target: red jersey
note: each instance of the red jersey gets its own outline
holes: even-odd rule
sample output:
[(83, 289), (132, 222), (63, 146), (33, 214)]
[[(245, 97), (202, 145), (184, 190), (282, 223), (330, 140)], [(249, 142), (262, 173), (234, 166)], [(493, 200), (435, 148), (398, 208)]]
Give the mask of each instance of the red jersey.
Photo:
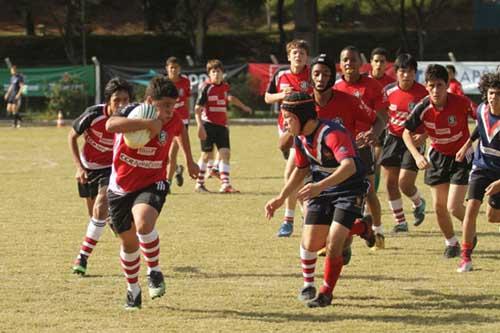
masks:
[[(310, 70), (308, 66), (305, 66), (301, 72), (297, 74), (291, 73), (290, 66), (286, 66), (277, 70), (273, 76), (270, 82), (268, 88), (266, 92), (272, 94), (279, 93), (288, 87), (292, 87), (293, 91), (300, 92), (306, 92), (312, 95), (313, 89), (310, 83)], [(285, 130), (284, 129), (283, 119), (280, 111), (278, 118), (278, 126), (281, 131)]]
[[(389, 119), (387, 128), (390, 134), (394, 136), (401, 137), (405, 128), (405, 123), (414, 108), (418, 102), (428, 95), (426, 88), (422, 85), (416, 82), (413, 85), (409, 90), (403, 90), (398, 86), (397, 82), (389, 85), (384, 88), (384, 98), (389, 103), (388, 112)], [(424, 133), (425, 129), (421, 126), (415, 131), (418, 133)]]
[(444, 155), (449, 156), (454, 156), (463, 145), (469, 139), (468, 116), (475, 118), (475, 114), (470, 105), (469, 101), (464, 97), (452, 94), (448, 94), (446, 105), (441, 109), (434, 107), (428, 96), (423, 98), (415, 107), (405, 124), (405, 126), (409, 131), (414, 132), (422, 123), (429, 136), (432, 148)]
[(179, 96), (176, 101), (174, 108), (174, 112), (178, 113), (184, 124), (188, 124), (189, 120), (189, 112), (187, 100), (188, 101), (191, 94), (191, 84), (189, 79), (185, 75), (181, 75), (178, 81), (174, 83), (178, 91)]
[[(174, 137), (181, 135), (183, 130), (183, 124), (178, 114), (174, 113), (172, 118), (168, 122), (164, 124), (159, 135), (150, 140), (144, 147), (137, 149), (133, 149), (127, 146), (124, 141), (123, 133), (116, 133), (115, 138), (115, 143), (113, 149), (113, 157), (112, 172), (110, 178), (109, 189), (115, 193), (121, 195), (137, 191), (147, 187), (161, 180), (166, 180), (166, 168), (168, 163), (170, 146)], [(126, 107), (120, 111), (120, 116), (127, 116), (138, 104), (134, 104)]]
[(463, 91), (461, 83), (455, 79), (451, 79), (453, 80), (450, 80), (449, 85), (447, 90), (450, 94), (451, 93), (458, 95), (463, 96), (465, 95)]
[(113, 151), (114, 134), (107, 131), (105, 125), (109, 117), (106, 112), (106, 104), (99, 104), (87, 108), (73, 123), (73, 128), (77, 134), (83, 135), (85, 142), (80, 153), (80, 158), (83, 165), (86, 169), (93, 170), (107, 168), (111, 167)]
[[(387, 108), (388, 104), (383, 98), (383, 87), (375, 80), (365, 75), (361, 75), (358, 81), (354, 83), (350, 83), (344, 80), (343, 76), (337, 80), (334, 86), (335, 89), (345, 92), (363, 100), (365, 104), (376, 112), (376, 111)], [(370, 129), (370, 125), (360, 122), (356, 122), (356, 134)]]
[(396, 81), (394, 78), (384, 73), (382, 77), (378, 78), (373, 77), (371, 73), (369, 73), (368, 76), (373, 79), (377, 81), (382, 87), (386, 87), (387, 85), (392, 83)]
[(376, 112), (372, 109), (366, 106), (363, 101), (353, 96), (341, 91), (336, 90), (332, 88), (333, 92), (333, 95), (329, 102), (324, 106), (316, 105), (316, 110), (319, 119), (326, 120), (340, 119), (344, 125), (354, 137), (356, 128), (356, 122), (360, 122), (368, 124), (371, 128), (376, 119)]
[(196, 104), (205, 108), (202, 113), (202, 120), (211, 123), (222, 126), (227, 126), (227, 115), (228, 99), (230, 87), (225, 81), (217, 85), (208, 81), (206, 81), (202, 87)]

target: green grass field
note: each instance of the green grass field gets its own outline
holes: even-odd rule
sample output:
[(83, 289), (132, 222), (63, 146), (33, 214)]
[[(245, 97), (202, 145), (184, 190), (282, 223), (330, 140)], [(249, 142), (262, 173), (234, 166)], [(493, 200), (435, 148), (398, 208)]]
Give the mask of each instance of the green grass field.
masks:
[[(302, 281), (298, 255), (301, 221), (297, 221), (295, 234), (289, 240), (274, 237), (281, 219), (265, 220), (263, 208), (266, 201), (278, 192), (282, 184), (283, 161), (276, 147), (275, 126), (232, 126), (232, 172), (234, 185), (243, 192), (239, 195), (202, 195), (193, 193), (194, 182), (189, 179), (181, 189), (174, 186), (157, 224), (161, 239), (161, 265), (166, 276), (167, 295), (155, 301), (143, 298), (143, 310), (131, 313), (123, 310), (126, 285), (118, 261), (119, 244), (110, 231), (105, 232), (89, 261), (88, 276), (82, 278), (71, 274), (71, 267), (87, 225), (86, 208), (77, 194), (74, 173), (66, 138), (68, 128), (59, 129), (46, 127), (13, 129), (0, 127), (0, 231), (0, 332), (131, 332), (135, 330), (146, 332), (352, 332), (500, 332), (499, 232), (497, 226), (487, 224), (483, 211), (479, 219), (479, 245), (474, 257), (475, 271), (462, 275), (455, 272), (459, 260), (447, 260), (442, 257), (444, 244), (431, 209), (430, 193), (419, 178), (420, 188), (428, 202), (428, 218), (418, 229), (412, 228), (408, 236), (392, 236), (389, 232), (393, 223), (383, 191), (381, 197), (387, 249), (375, 252), (368, 250), (362, 241), (354, 239), (352, 263), (345, 268), (334, 294), (333, 306), (321, 309), (307, 309), (296, 297)], [(320, 257), (316, 278), (317, 286), (322, 280), (322, 261)], [(145, 276), (146, 269), (143, 261), (141, 276), (142, 290), (147, 291)], [(192, 136), (194, 155), (198, 158), (198, 141)], [(206, 187), (215, 190), (220, 184), (210, 179)]]

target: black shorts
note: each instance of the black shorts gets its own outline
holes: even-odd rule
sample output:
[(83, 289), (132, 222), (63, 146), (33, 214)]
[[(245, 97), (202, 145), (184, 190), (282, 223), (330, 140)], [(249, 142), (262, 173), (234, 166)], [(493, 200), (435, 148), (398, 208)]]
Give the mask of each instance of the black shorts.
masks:
[(425, 184), (432, 186), (444, 183), (448, 183), (456, 185), (467, 185), (470, 171), (471, 169), (471, 161), (464, 160), (463, 162), (459, 162), (455, 161), (455, 156), (446, 156), (431, 148), (428, 156), (428, 160), (430, 164), (430, 168), (426, 169), (424, 180)]
[(369, 184), (366, 182), (361, 185), (359, 190), (354, 190), (349, 192), (345, 192), (337, 194), (327, 195), (313, 198), (308, 201), (305, 220), (305, 225), (331, 225), (332, 221), (335, 221), (350, 229), (356, 219), (362, 217), (362, 209)]
[[(492, 170), (477, 168), (473, 168), (470, 174), (468, 192), (467, 200), (474, 199), (478, 200), (482, 202), (485, 194), (485, 189), (493, 182), (499, 180), (499, 175)], [(488, 202), (491, 207), (496, 209), (500, 209), (500, 192), (491, 196), (490, 195)]]
[(21, 104), (21, 100), (22, 100), (21, 96), (19, 99), (14, 98), (16, 97), (16, 94), (11, 94), (7, 97), (6, 102), (8, 104), (15, 104), (19, 107)]
[(371, 146), (366, 146), (362, 148), (358, 148), (359, 155), (362, 162), (366, 170), (366, 174), (367, 176), (375, 174), (375, 164), (373, 151)]
[(95, 198), (102, 187), (107, 187), (109, 183), (109, 179), (111, 172), (111, 168), (103, 168), (105, 169), (91, 170), (86, 170), (87, 172), (88, 181), (85, 185), (78, 182), (78, 190), (80, 198)]
[[(410, 152), (407, 148), (402, 138), (389, 134), (388, 134), (384, 142), (381, 158), (380, 165), (387, 167), (393, 167), (410, 170), (417, 172), (419, 170), (413, 157)], [(425, 145), (419, 147), (419, 151), (423, 154), (425, 150)]]
[(168, 182), (164, 181), (159, 181), (143, 189), (123, 195), (119, 195), (108, 189), (108, 196), (109, 214), (112, 223), (117, 233), (121, 233), (130, 229), (133, 220), (132, 209), (136, 204), (147, 204), (157, 210), (158, 214), (160, 214), (166, 198), (169, 188)]
[(204, 152), (212, 152), (214, 144), (217, 146), (217, 149), (225, 148), (230, 149), (229, 130), (226, 126), (217, 125), (208, 122), (204, 122), (203, 125), (205, 129), (207, 136), (206, 140), (201, 140), (201, 150)]
[(378, 138), (376, 144), (376, 146), (382, 146), (384, 144), (385, 140), (385, 138), (390, 134), (387, 131), (386, 127), (381, 133)]

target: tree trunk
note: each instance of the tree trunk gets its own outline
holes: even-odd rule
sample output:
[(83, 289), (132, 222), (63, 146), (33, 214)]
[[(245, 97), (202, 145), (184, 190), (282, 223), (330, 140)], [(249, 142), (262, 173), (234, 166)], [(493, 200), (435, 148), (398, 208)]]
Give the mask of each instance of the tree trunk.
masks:
[(400, 28), (401, 44), (400, 53), (405, 53), (409, 52), (409, 47), (407, 31), (406, 21), (405, 0), (400, 0)]
[(153, 5), (152, 0), (143, 0), (144, 23), (144, 31), (146, 32), (150, 32), (154, 31), (156, 26), (155, 21), (155, 10)]
[(266, 24), (269, 32), (270, 31), (272, 30), (271, 14), (271, 10), (270, 1), (268, 0), (266, 2), (265, 0), (266, 18)]
[(24, 13), (25, 31), (27, 36), (34, 36), (35, 34), (35, 30), (33, 16), (32, 10), (31, 6), (27, 6), (25, 9)]
[(195, 56), (198, 62), (202, 62), (204, 55), (204, 44), (206, 33), (203, 14), (202, 10), (198, 7), (198, 13), (196, 16), (196, 26), (194, 34), (195, 38)]
[(310, 47), (310, 55), (316, 55), (318, 46), (317, 35), (317, 0), (296, 0), (294, 4), (295, 31), (294, 34), (295, 38), (299, 39), (303, 39), (307, 41)]
[(277, 3), (277, 20), (279, 32), (279, 46), (280, 54), (285, 54), (286, 37), (284, 29), (284, 0), (278, 0)]

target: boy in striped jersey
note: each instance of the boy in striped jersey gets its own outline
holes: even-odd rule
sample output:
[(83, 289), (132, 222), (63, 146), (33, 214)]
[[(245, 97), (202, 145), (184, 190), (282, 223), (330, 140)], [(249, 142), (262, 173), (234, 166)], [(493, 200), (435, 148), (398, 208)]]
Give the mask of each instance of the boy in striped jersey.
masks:
[[(468, 116), (476, 117), (467, 99), (457, 95), (447, 93), (448, 81), (448, 74), (444, 66), (432, 64), (427, 67), (425, 74), (425, 85), (429, 95), (422, 99), (415, 107), (405, 124), (403, 139), (408, 149), (412, 155), (419, 169), (425, 169), (425, 183), (431, 187), (434, 208), (439, 226), (445, 238), (445, 245), (444, 258), (452, 258), (460, 255), (460, 245), (455, 235), (450, 214), (463, 222), (465, 213), (464, 200), (466, 194), (471, 162), (468, 158), (460, 162), (455, 160), (457, 153), (469, 137)], [(431, 147), (426, 157), (422, 154), (413, 135), (422, 124), (431, 141)]]
[[(86, 200), (87, 209), (90, 219), (84, 239), (81, 246), (79, 254), (76, 259), (73, 268), (75, 274), (85, 275), (87, 267), (87, 261), (103, 232), (108, 216), (108, 208), (106, 192), (111, 172), (113, 142), (114, 134), (106, 130), (105, 125), (108, 118), (132, 100), (133, 88), (127, 81), (119, 78), (114, 78), (107, 83), (104, 91), (105, 103), (89, 107), (73, 122), (73, 126), (68, 135), (68, 140), (72, 156), (77, 170), (75, 177), (77, 179), (79, 195)], [(80, 152), (78, 145), (78, 138), (83, 135), (85, 142)]]
[(475, 152), (472, 171), (470, 175), (468, 197), (463, 228), (463, 236), (461, 260), (457, 272), (467, 272), (472, 270), (472, 252), (475, 246), (476, 221), (484, 196), (489, 196), (487, 211), (488, 221), (492, 223), (500, 223), (500, 72), (484, 74), (479, 82), (479, 88), (483, 96), (484, 103), (479, 106), (477, 113), (477, 127), (472, 136), (457, 155), (457, 159), (461, 160), (469, 149), (473, 140), (479, 138), (479, 143)]

